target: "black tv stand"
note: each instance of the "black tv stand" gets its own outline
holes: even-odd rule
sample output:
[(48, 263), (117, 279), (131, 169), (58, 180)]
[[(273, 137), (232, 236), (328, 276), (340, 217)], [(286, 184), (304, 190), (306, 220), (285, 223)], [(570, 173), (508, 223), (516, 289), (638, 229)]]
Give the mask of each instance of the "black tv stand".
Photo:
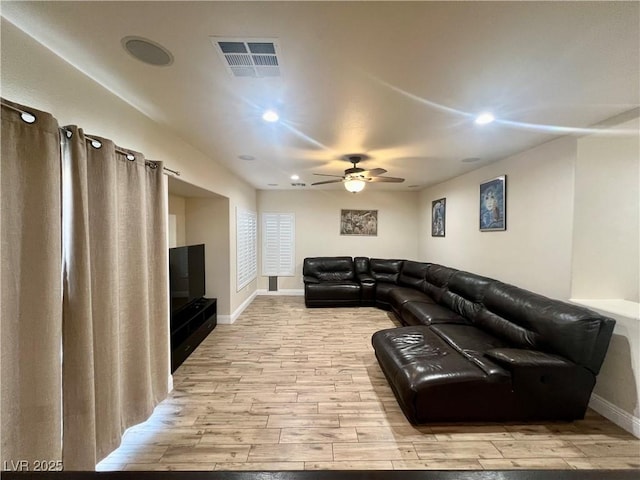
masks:
[(171, 315), (171, 325), (170, 329), (171, 337), (171, 371), (174, 372), (217, 325), (217, 299), (212, 299), (202, 298), (195, 301), (183, 309)]

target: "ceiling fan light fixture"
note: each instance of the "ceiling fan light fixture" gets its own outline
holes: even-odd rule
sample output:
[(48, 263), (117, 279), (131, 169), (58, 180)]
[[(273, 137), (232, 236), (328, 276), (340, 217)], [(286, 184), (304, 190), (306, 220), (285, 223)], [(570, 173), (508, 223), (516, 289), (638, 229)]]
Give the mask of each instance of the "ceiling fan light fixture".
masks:
[(344, 184), (345, 189), (350, 192), (353, 193), (357, 193), (363, 190), (365, 186), (365, 181), (360, 179), (348, 178), (350, 179), (345, 179)]

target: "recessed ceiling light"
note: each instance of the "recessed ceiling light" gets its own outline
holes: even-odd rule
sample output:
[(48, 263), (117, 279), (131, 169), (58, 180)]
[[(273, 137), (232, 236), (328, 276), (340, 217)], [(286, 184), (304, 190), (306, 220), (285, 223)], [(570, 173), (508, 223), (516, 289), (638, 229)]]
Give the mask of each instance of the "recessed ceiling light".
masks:
[(238, 158), (242, 160), (250, 161), (255, 160), (255, 157), (251, 155), (247, 155), (243, 154), (244, 155), (239, 155)]
[(490, 123), (494, 121), (495, 117), (489, 112), (484, 112), (480, 114), (475, 118), (475, 123), (479, 125), (485, 125)]
[(298, 176), (300, 175), (294, 174), (290, 176), (291, 180), (299, 180), (300, 177)]
[(275, 187), (279, 185), (276, 183), (269, 183), (268, 186), (273, 187)]
[(276, 122), (280, 119), (278, 113), (273, 110), (266, 110), (262, 115), (262, 119), (266, 121), (271, 123)]
[(145, 63), (156, 66), (167, 66), (173, 64), (173, 55), (163, 46), (146, 38), (133, 36), (128, 36), (121, 39), (121, 44), (126, 51), (135, 58)]

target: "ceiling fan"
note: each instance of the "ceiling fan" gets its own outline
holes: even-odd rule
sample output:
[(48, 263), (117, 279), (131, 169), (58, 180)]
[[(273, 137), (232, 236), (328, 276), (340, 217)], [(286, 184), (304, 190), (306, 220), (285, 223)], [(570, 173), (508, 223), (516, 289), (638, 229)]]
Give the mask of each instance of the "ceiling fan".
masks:
[(381, 168), (366, 170), (356, 165), (367, 156), (360, 154), (352, 154), (345, 157), (348, 161), (352, 163), (353, 167), (346, 169), (343, 176), (336, 175), (320, 174), (316, 173), (313, 175), (335, 177), (338, 179), (312, 183), (312, 185), (318, 185), (343, 182), (346, 190), (353, 193), (359, 192), (363, 190), (367, 182), (380, 182), (399, 183), (404, 182), (405, 178), (389, 177), (380, 176), (388, 171)]

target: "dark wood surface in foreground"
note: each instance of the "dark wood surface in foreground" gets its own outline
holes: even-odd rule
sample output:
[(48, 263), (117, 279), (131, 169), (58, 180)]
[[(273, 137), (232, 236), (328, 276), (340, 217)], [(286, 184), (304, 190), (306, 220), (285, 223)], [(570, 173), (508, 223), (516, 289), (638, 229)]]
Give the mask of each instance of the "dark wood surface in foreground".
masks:
[(626, 470), (591, 470), (587, 471), (569, 470), (515, 470), (510, 471), (301, 471), (279, 472), (143, 472), (139, 471), (117, 472), (2, 472), (2, 480), (80, 480), (84, 479), (113, 480), (277, 480), (638, 480), (640, 471)]

